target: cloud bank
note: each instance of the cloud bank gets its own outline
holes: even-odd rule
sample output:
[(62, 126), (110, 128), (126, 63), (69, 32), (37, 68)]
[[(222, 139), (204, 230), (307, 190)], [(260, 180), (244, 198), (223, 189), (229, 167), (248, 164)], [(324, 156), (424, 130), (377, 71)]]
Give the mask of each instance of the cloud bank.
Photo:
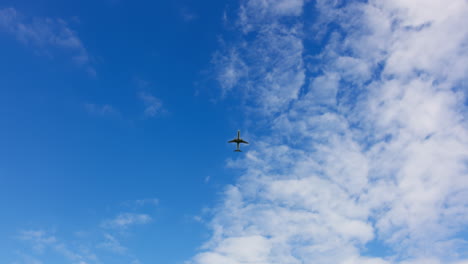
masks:
[[(466, 119), (468, 56), (468, 4), (465, 0), (443, 1), (318, 1), (314, 2), (247, 0), (241, 2), (236, 23), (241, 40), (227, 44), (228, 48), (217, 53), (214, 60), (218, 80), (224, 92), (240, 91), (252, 99), (247, 106), (261, 116), (268, 131), (237, 165), (245, 174), (233, 185), (227, 187), (220, 205), (215, 208), (210, 223), (212, 237), (189, 263), (203, 264), (280, 263), (364, 263), (369, 264), (466, 263), (468, 250), (466, 238), (468, 215), (468, 131)], [(314, 10), (318, 14), (311, 23), (304, 14), (308, 10)], [(312, 42), (324, 43), (319, 51), (307, 47)]]

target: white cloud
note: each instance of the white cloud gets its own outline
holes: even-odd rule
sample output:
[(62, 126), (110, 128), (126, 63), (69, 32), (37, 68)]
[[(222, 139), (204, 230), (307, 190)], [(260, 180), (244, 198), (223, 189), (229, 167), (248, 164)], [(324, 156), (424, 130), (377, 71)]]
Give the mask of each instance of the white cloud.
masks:
[(13, 8), (0, 9), (0, 32), (2, 31), (14, 35), (21, 43), (35, 48), (44, 53), (48, 53), (50, 49), (57, 48), (67, 52), (72, 56), (72, 60), (78, 65), (83, 66), (90, 75), (95, 75), (96, 71), (91, 64), (91, 59), (87, 50), (75, 31), (70, 28), (66, 21), (61, 19), (47, 18), (28, 18)]
[(159, 199), (155, 198), (145, 198), (147, 199), (134, 200), (135, 204), (139, 206), (150, 205), (156, 206), (159, 205)]
[[(305, 81), (305, 71), (302, 58), (304, 49), (302, 41), (303, 25), (295, 18), (300, 12), (303, 1), (263, 1), (251, 0), (244, 2), (238, 15), (240, 23), (242, 41), (232, 44), (226, 44), (225, 51), (215, 53), (212, 61), (215, 67), (216, 78), (222, 89), (223, 95), (229, 93), (242, 94), (244, 102), (259, 104), (263, 113), (280, 112), (285, 110), (291, 102), (298, 98), (300, 89)], [(289, 24), (278, 23), (280, 19), (286, 16), (294, 17), (294, 22)], [(252, 41), (248, 40), (246, 34), (254, 30), (258, 36)], [(270, 18), (267, 22), (263, 21), (266, 17)], [(274, 12), (274, 16), (269, 13)]]
[(85, 103), (84, 105), (85, 109), (89, 114), (94, 115), (101, 116), (118, 115), (119, 113), (112, 105), (106, 104), (102, 105), (91, 103)]
[(18, 254), (21, 259), (22, 260), (18, 262), (18, 261), (13, 262), (12, 264), (42, 264), (44, 263), (40, 260), (36, 258), (26, 254), (20, 253), (18, 253)]
[(241, 80), (247, 76), (247, 68), (244, 62), (240, 57), (238, 50), (234, 48), (230, 48), (228, 52), (223, 53), (219, 52), (216, 52), (213, 57), (212, 62), (216, 67), (215, 69), (216, 73), (216, 77), (222, 89), (223, 96), (239, 83)]
[(122, 245), (118, 240), (117, 238), (109, 234), (104, 234), (105, 241), (97, 245), (97, 247), (112, 251), (113, 252), (120, 254), (123, 254), (127, 252), (127, 248)]
[(334, 105), (336, 104), (336, 96), (339, 88), (340, 76), (336, 73), (327, 73), (323, 75), (312, 79), (309, 87), (310, 93), (307, 95), (313, 98), (307, 98), (314, 101), (313, 102), (317, 104)]
[(43, 253), (44, 250), (49, 246), (56, 243), (57, 241), (56, 237), (52, 235), (49, 235), (46, 231), (40, 230), (23, 230), (25, 231), (21, 231), (18, 237), (21, 240), (27, 241), (32, 243), (32, 246), (33, 250), (39, 253)]
[(304, 0), (246, 0), (241, 3), (238, 22), (244, 32), (249, 32), (253, 30), (256, 30), (264, 25), (283, 17), (296, 17), (301, 15), (303, 10)]
[(165, 111), (162, 104), (162, 101), (158, 98), (147, 92), (139, 92), (139, 97), (143, 102), (145, 104), (145, 108), (144, 112), (145, 116), (150, 117), (154, 117), (164, 112)]
[[(25, 231), (21, 231), (18, 238), (29, 243), (34, 251), (38, 254), (44, 254), (46, 251), (53, 252), (66, 259), (72, 263), (80, 264), (93, 263), (99, 263), (97, 257), (90, 250), (85, 247), (80, 247), (76, 249), (71, 247), (66, 243), (58, 239), (56, 236), (52, 235), (45, 231), (41, 230), (29, 230)], [(23, 263), (40, 264), (42, 262), (34, 257), (20, 253), (21, 258), (23, 259)]]
[(202, 263), (207, 261), (210, 263), (214, 260), (224, 263), (268, 263), (268, 256), (270, 248), (269, 241), (261, 236), (250, 236), (246, 237), (233, 237), (223, 240), (216, 248), (213, 252), (202, 254), (198, 256), (198, 261)]
[(204, 182), (207, 183), (211, 180), (211, 176), (209, 175), (204, 178)]
[(146, 207), (148, 208), (153, 207), (157, 207), (159, 204), (159, 199), (155, 198), (144, 198), (146, 199), (142, 199), (132, 200), (126, 201), (121, 204), (125, 206), (125, 207), (129, 207), (135, 210), (139, 209), (142, 207)]
[(130, 227), (128, 226), (146, 224), (152, 221), (152, 219), (149, 215), (145, 214), (131, 213), (121, 213), (114, 218), (103, 221), (102, 226), (102, 227), (107, 228), (119, 228), (124, 229)]
[[(231, 87), (253, 98), (248, 106), (261, 114), (266, 124), (273, 124), (268, 135), (262, 137), (237, 165), (247, 172), (225, 191), (222, 205), (216, 208), (210, 225), (214, 235), (191, 261), (198, 264), (231, 263), (373, 263), (377, 264), (466, 263), (467, 240), (457, 234), (468, 227), (468, 127), (466, 121), (466, 96), (468, 27), (467, 22), (468, 4), (465, 0), (445, 1), (373, 1), (368, 2), (317, 1), (316, 6), (320, 15), (317, 24), (334, 31), (320, 55), (313, 54), (313, 72), (305, 72), (303, 36), (314, 32), (304, 31), (300, 19), (295, 16), (303, 11), (272, 12), (275, 7), (272, 1), (247, 1), (242, 4), (239, 19), (241, 33), (251, 32), (254, 37), (231, 45), (239, 49), (252, 51), (252, 55), (240, 52), (247, 73)], [(391, 249), (391, 256), (364, 257), (363, 248), (373, 240)], [(285, 25), (281, 23), (281, 17), (294, 18)], [(306, 74), (310, 82), (308, 89), (304, 89)], [(254, 246), (248, 246), (252, 240), (257, 241)]]
[[(103, 220), (97, 225), (88, 229), (75, 232), (71, 232), (72, 236), (68, 239), (62, 236), (60, 238), (54, 233), (42, 230), (26, 230), (19, 232), (16, 238), (31, 246), (31, 250), (23, 249), (18, 251), (17, 255), (19, 259), (15, 264), (40, 264), (41, 259), (63, 259), (66, 263), (75, 264), (97, 264), (102, 263), (101, 259), (117, 258), (119, 261), (129, 263), (140, 263), (129, 248), (125, 245), (126, 239), (131, 232), (133, 227), (137, 225), (144, 225), (149, 223), (153, 220), (151, 216), (140, 212), (152, 209), (159, 204), (159, 200), (155, 198), (148, 198), (144, 199), (128, 201), (121, 204), (136, 212), (134, 213), (120, 213), (115, 218)], [(29, 253), (24, 255), (23, 250)]]
[(181, 18), (186, 22), (190, 22), (195, 20), (198, 19), (199, 16), (192, 10), (187, 7), (182, 7), (180, 11)]

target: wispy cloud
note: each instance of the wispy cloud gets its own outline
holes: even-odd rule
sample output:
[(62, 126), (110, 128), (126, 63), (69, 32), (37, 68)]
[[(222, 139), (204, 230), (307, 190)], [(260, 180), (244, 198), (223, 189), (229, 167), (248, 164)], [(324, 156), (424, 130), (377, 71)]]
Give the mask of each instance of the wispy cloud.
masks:
[[(297, 99), (300, 89), (305, 82), (305, 70), (302, 55), (304, 51), (302, 40), (302, 32), (303, 23), (297, 19), (302, 12), (302, 1), (252, 1), (243, 1), (239, 13), (237, 27), (242, 40), (238, 43), (223, 43), (223, 50), (214, 54), (213, 61), (215, 68), (216, 78), (221, 85), (223, 94), (230, 92), (234, 88), (240, 88), (235, 91), (245, 95), (244, 100), (249, 104), (256, 104), (261, 107), (254, 110), (258, 112), (267, 113), (282, 111), (287, 107), (291, 101)], [(247, 34), (253, 30), (258, 37), (251, 41)], [(290, 23), (278, 23), (283, 16), (291, 19)]]
[(159, 199), (155, 198), (149, 198), (145, 199), (135, 200), (134, 203), (139, 206), (143, 206), (148, 205), (156, 206), (159, 205)]
[(133, 255), (132, 250), (125, 245), (125, 237), (132, 232), (132, 227), (148, 224), (153, 220), (151, 216), (142, 212), (151, 209), (159, 203), (159, 200), (154, 198), (143, 199), (130, 201), (123, 204), (132, 206), (135, 213), (120, 213), (114, 218), (104, 220), (89, 229), (85, 231), (72, 232), (73, 236), (69, 238), (57, 235), (56, 232), (51, 232), (43, 230), (24, 230), (19, 232), (15, 239), (22, 241), (32, 249), (18, 250), (17, 255), (19, 260), (14, 264), (39, 264), (51, 257), (64, 260), (68, 263), (79, 264), (95, 264), (102, 263), (101, 259), (107, 259), (115, 257), (127, 263), (140, 263), (137, 257)]
[(85, 103), (84, 106), (85, 110), (90, 114), (92, 115), (103, 116), (118, 115), (119, 113), (119, 111), (112, 106), (108, 104), (98, 105), (100, 104), (89, 103)]
[(103, 222), (101, 226), (105, 228), (110, 228), (125, 229), (131, 226), (135, 225), (139, 225), (146, 224), (152, 221), (152, 219), (149, 215), (145, 214), (129, 213), (121, 213), (114, 218), (103, 221)]
[(127, 252), (128, 249), (121, 244), (117, 238), (109, 234), (104, 234), (105, 241), (97, 245), (98, 248), (102, 248), (119, 254), (123, 254)]
[(182, 19), (187, 22), (190, 22), (195, 20), (198, 19), (198, 14), (191, 10), (187, 7), (183, 7), (182, 9), (181, 7), (180, 14)]
[[(447, 1), (317, 1), (313, 3), (319, 15), (316, 24), (328, 31), (326, 46), (317, 53), (308, 54), (302, 43), (307, 35), (316, 34), (303, 26), (302, 7), (307, 3), (300, 1), (273, 1), (247, 0), (242, 2), (237, 22), (240, 34), (252, 33), (249, 37), (227, 45), (242, 50), (234, 60), (244, 62), (247, 74), (237, 80), (218, 75), (222, 88), (249, 94), (253, 99), (247, 106), (262, 115), (271, 129), (238, 164), (247, 171), (236, 184), (226, 188), (223, 204), (216, 208), (210, 226), (214, 233), (201, 252), (190, 261), (199, 264), (230, 263), (365, 263), (370, 264), (467, 263), (467, 240), (457, 234), (466, 229), (468, 200), (468, 127), (466, 123), (466, 87), (468, 29), (465, 25), (468, 4), (465, 0)], [(388, 249), (389, 255), (362, 250), (373, 241)], [(218, 65), (221, 74), (229, 63), (229, 50), (222, 50), (226, 60)], [(223, 86), (231, 80), (233, 85)]]
[(125, 201), (123, 204), (124, 206), (133, 208), (133, 209), (137, 210), (141, 208), (142, 207), (155, 207), (159, 205), (159, 199), (155, 198), (144, 198), (146, 199), (141, 199)]
[(304, 0), (245, 0), (241, 4), (237, 22), (241, 27), (242, 32), (259, 31), (276, 23), (280, 19), (300, 16), (303, 12)]
[(44, 249), (51, 245), (55, 244), (57, 241), (56, 237), (47, 233), (46, 231), (40, 230), (25, 230), (21, 231), (18, 237), (21, 240), (31, 242), (34, 250), (40, 253), (41, 253), (45, 250)]
[[(28, 242), (31, 246), (33, 250), (37, 253), (42, 255), (46, 251), (53, 252), (58, 255), (73, 263), (84, 264), (99, 263), (97, 256), (93, 253), (88, 248), (83, 246), (75, 249), (71, 247), (66, 243), (60, 240), (54, 235), (42, 230), (28, 230), (26, 231), (21, 231), (18, 237), (21, 240)], [(38, 257), (27, 255), (20, 252), (19, 254), (24, 261), (24, 263), (31, 263), (38, 264), (42, 263)]]
[(143, 89), (143, 90), (149, 87), (152, 83), (150, 81), (140, 77), (141, 76), (134, 76), (133, 78), (133, 82), (139, 89)]
[(18, 261), (13, 262), (12, 264), (43, 264), (43, 262), (36, 258), (27, 254), (21, 253), (17, 253), (21, 260), (21, 261), (18, 262)]
[(0, 31), (8, 33), (16, 37), (23, 44), (34, 48), (38, 51), (48, 53), (54, 49), (59, 49), (69, 53), (74, 63), (85, 68), (90, 75), (96, 75), (96, 71), (92, 65), (90, 55), (75, 31), (70, 28), (67, 22), (61, 19), (47, 18), (27, 17), (19, 12), (14, 8), (5, 8), (0, 10)]
[(162, 101), (158, 98), (148, 92), (140, 92), (138, 95), (139, 97), (143, 102), (145, 106), (144, 114), (148, 117), (155, 117), (159, 115), (160, 114), (165, 112), (165, 110), (163, 107)]
[(230, 49), (222, 52), (217, 52), (213, 55), (212, 62), (215, 66), (215, 70), (216, 78), (222, 88), (222, 95), (224, 96), (244, 79), (248, 74), (248, 70), (246, 64), (239, 54), (240, 51), (233, 47), (232, 47), (226, 49)]

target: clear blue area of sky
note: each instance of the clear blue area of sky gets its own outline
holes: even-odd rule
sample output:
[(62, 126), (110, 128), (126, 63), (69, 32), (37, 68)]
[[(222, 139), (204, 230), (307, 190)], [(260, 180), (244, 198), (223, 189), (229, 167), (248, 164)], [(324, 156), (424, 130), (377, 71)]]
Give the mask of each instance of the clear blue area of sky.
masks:
[[(150, 225), (136, 227), (126, 244), (142, 263), (179, 263), (189, 258), (209, 235), (203, 224), (193, 220), (205, 207), (214, 205), (223, 186), (232, 182), (236, 172), (225, 167), (226, 159), (235, 157), (231, 147), (225, 143), (244, 125), (235, 99), (227, 98), (220, 102), (217, 88), (209, 73), (211, 56), (219, 46), (219, 34), (225, 34), (222, 19), (223, 12), (231, 3), (224, 1), (111, 1), (5, 0), (0, 3), (0, 9), (12, 7), (26, 17), (62, 19), (76, 32), (92, 59), (92, 66), (97, 71), (94, 77), (72, 62), (68, 54), (38, 47), (23, 44), (10, 34), (0, 33), (0, 263), (10, 263), (17, 258), (16, 250), (28, 251), (27, 246), (16, 238), (21, 230), (49, 230), (62, 239), (72, 239), (76, 231), (98, 232), (102, 220), (112, 218), (126, 209), (121, 206), (126, 201), (150, 198), (159, 198), (159, 206), (149, 210), (155, 221)], [(165, 112), (154, 117), (144, 116), (144, 104), (138, 96), (143, 91), (161, 99)], [(86, 104), (111, 105), (118, 113), (106, 115), (93, 114), (86, 110)], [(185, 20), (183, 12), (190, 12), (195, 18)], [(51, 257), (47, 264), (63, 263)]]

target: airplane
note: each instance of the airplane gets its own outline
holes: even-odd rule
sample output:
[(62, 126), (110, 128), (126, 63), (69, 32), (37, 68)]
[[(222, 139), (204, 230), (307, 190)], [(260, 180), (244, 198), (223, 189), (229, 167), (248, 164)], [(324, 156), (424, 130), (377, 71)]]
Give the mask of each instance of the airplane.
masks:
[(237, 146), (236, 150), (233, 151), (237, 152), (242, 152), (239, 147), (240, 147), (241, 142), (242, 143), (246, 144), (250, 144), (248, 142), (243, 140), (243, 139), (240, 138), (240, 130), (238, 130), (237, 134), (237, 138), (236, 138), (232, 140), (228, 141), (228, 143), (236, 143), (237, 145)]

